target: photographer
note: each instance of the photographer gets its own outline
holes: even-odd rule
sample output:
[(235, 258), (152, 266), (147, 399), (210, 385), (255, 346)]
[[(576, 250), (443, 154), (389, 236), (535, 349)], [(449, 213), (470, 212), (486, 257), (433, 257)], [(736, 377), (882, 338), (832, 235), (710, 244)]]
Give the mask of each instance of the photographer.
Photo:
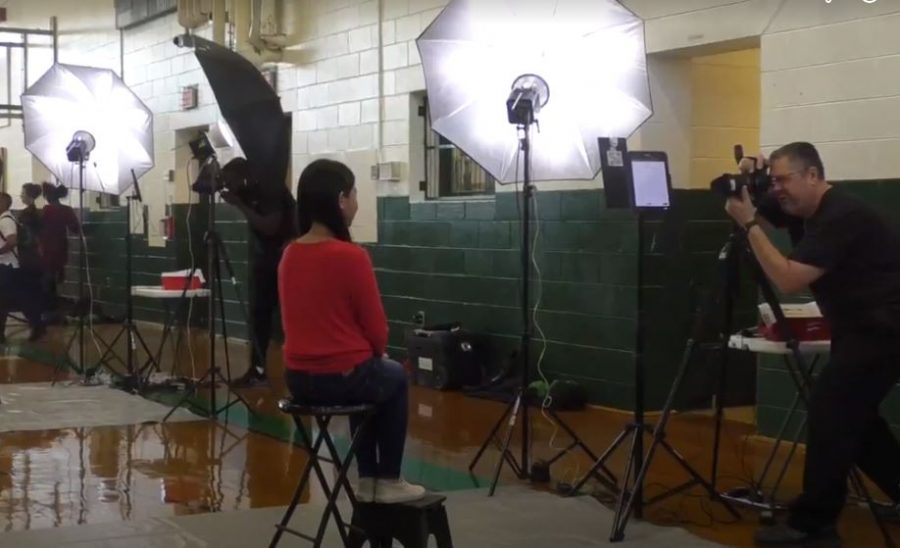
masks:
[[(826, 181), (823, 165), (817, 150), (810, 143), (791, 143), (775, 151), (770, 158), (772, 188), (759, 204), (759, 215), (746, 186), (727, 200), (726, 211), (745, 231), (752, 251), (769, 280), (781, 293), (792, 294), (809, 287), (832, 330), (830, 362), (823, 368), (812, 388), (808, 412), (808, 432), (802, 495), (791, 503), (788, 522), (760, 530), (755, 538), (759, 544), (788, 544), (812, 541), (838, 541), (835, 523), (845, 503), (849, 470), (856, 464), (896, 504), (900, 499), (900, 445), (879, 413), (879, 405), (900, 378), (900, 347), (896, 342), (900, 334), (900, 234), (868, 205)], [(777, 226), (791, 226), (793, 249), (787, 258), (773, 245), (759, 223), (764, 219)], [(742, 169), (749, 172), (753, 162), (743, 161)]]
[(247, 219), (254, 237), (251, 265), (252, 271), (250, 283), (251, 289), (250, 301), (251, 315), (250, 329), (251, 349), (250, 367), (246, 373), (234, 382), (234, 386), (258, 386), (266, 383), (266, 357), (271, 335), (273, 316), (278, 304), (277, 270), (284, 246), (297, 236), (296, 221), (296, 202), (285, 184), (275, 185), (277, 190), (267, 189), (255, 181), (247, 161), (237, 157), (224, 166), (221, 173), (225, 188), (221, 192), (222, 199), (240, 210)]

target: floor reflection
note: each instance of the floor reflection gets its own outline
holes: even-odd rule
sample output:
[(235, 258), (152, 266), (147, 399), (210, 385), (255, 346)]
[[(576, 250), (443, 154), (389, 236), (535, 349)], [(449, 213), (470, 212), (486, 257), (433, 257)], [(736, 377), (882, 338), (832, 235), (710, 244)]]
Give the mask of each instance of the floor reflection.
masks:
[(180, 423), (68, 429), (0, 434), (0, 513), (7, 531), (25, 529), (108, 522), (148, 517), (171, 516), (262, 507), (281, 504), (292, 495), (293, 484), (284, 478), (296, 478), (306, 461), (303, 453), (278, 440), (233, 426), (206, 421)]

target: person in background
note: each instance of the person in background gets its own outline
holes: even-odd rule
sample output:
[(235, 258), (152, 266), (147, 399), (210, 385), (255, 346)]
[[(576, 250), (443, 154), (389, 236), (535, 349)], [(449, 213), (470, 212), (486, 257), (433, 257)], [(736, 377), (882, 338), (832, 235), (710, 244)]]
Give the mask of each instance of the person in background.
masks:
[[(329, 405), (375, 404), (376, 412), (372, 422), (359, 437), (357, 460), (359, 475), (356, 497), (362, 502), (395, 503), (417, 500), (425, 495), (425, 488), (402, 481), (400, 474), (408, 421), (408, 381), (403, 366), (385, 356), (388, 326), (370, 257), (364, 249), (352, 242), (349, 229), (358, 208), (354, 175), (343, 163), (321, 159), (310, 164), (300, 176), (297, 196), (300, 237), (286, 247), (279, 266), (279, 292), (281, 316), (285, 334), (284, 355), (286, 385), (295, 400), (304, 404)], [(362, 419), (351, 416), (351, 428), (355, 435)]]
[(45, 267), (42, 250), (39, 238), (41, 232), (42, 218), (42, 212), (36, 208), (36, 202), (41, 196), (43, 192), (41, 185), (33, 183), (27, 183), (22, 186), (20, 198), (25, 206), (18, 214), (17, 252), (20, 272), (20, 289), (23, 298), (27, 298), (36, 302), (42, 313), (46, 311), (46, 302), (45, 293), (42, 283), (43, 274)]
[(7, 317), (9, 313), (18, 309), (23, 312), (31, 327), (30, 341), (36, 341), (44, 334), (45, 328), (40, 314), (39, 301), (22, 297), (23, 278), (21, 274), (17, 249), (19, 226), (17, 221), (10, 211), (12, 200), (11, 196), (4, 192), (0, 192), (0, 343), (5, 344), (5, 330)]
[(222, 200), (238, 209), (248, 221), (253, 237), (253, 248), (251, 257), (250, 304), (251, 311), (250, 332), (250, 366), (245, 374), (232, 383), (237, 387), (249, 387), (267, 384), (266, 367), (266, 358), (271, 338), (274, 316), (278, 302), (278, 265), (284, 246), (296, 236), (296, 204), (286, 185), (277, 185), (271, 193), (255, 180), (249, 163), (243, 158), (235, 158), (222, 167), (222, 174), (226, 188), (221, 191)]
[(48, 310), (57, 312), (59, 307), (58, 296), (58, 285), (64, 281), (66, 267), (69, 255), (69, 235), (80, 235), (81, 231), (80, 224), (77, 216), (72, 208), (59, 202), (68, 194), (68, 189), (63, 186), (56, 186), (44, 181), (42, 185), (43, 194), (47, 203), (42, 210), (40, 240), (44, 266), (42, 280)]

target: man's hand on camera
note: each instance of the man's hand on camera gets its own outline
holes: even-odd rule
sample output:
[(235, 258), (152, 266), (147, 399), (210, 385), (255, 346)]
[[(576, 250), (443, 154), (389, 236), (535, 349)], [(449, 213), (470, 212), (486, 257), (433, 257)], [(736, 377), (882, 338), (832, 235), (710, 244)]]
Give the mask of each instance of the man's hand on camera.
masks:
[(244, 205), (240, 197), (236, 194), (232, 192), (227, 189), (223, 189), (220, 191), (220, 195), (225, 202), (231, 205), (238, 206)]
[(767, 165), (766, 157), (762, 154), (760, 154), (755, 157), (745, 156), (738, 164), (740, 172), (744, 174), (749, 174), (757, 170), (763, 170)]
[(745, 185), (741, 190), (741, 197), (729, 197), (725, 206), (726, 211), (740, 226), (744, 226), (755, 219), (757, 210), (750, 197), (748, 189)]

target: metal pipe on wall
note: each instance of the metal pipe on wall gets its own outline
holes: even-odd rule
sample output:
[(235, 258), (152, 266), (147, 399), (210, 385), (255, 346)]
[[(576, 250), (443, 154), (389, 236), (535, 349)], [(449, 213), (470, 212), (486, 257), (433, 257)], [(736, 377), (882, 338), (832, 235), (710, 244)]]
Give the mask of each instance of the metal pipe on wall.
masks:
[[(6, 44), (5, 49), (6, 71), (6, 104), (12, 106), (12, 70), (11, 66), (12, 62), (11, 57), (11, 46)], [(9, 127), (11, 124), (12, 116), (12, 112), (11, 108), (6, 108), (6, 124), (2, 127)]]
[(383, 33), (384, 11), (384, 0), (377, 0), (377, 13), (378, 21), (377, 26), (378, 58), (378, 103), (376, 161), (380, 164), (382, 161), (382, 153), (384, 134), (384, 98), (385, 94), (384, 83), (384, 37)]
[(25, 32), (22, 36), (23, 54), (23, 91), (29, 89), (29, 83), (28, 62), (29, 58), (28, 53), (28, 34)]
[(52, 16), (50, 20), (51, 32), (52, 37), (53, 57), (53, 62), (55, 65), (58, 61), (58, 21), (56, 16)]
[(225, 41), (226, 15), (226, 0), (214, 0), (213, 9), (213, 17), (212, 21), (213, 29), (213, 41), (218, 44), (226, 46)]

